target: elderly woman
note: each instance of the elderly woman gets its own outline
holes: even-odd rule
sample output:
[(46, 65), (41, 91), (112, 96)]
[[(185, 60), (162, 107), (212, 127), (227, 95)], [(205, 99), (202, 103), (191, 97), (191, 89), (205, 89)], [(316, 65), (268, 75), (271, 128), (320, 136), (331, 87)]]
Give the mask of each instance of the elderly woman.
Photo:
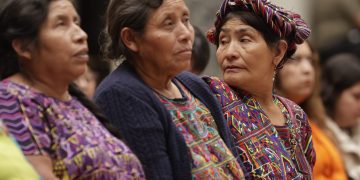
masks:
[(311, 137), (311, 130), (305, 113), (299, 106), (287, 99), (273, 94), (273, 83), (276, 72), (281, 68), (283, 64), (295, 51), (296, 43), (300, 43), (309, 36), (309, 30), (299, 15), (286, 11), (265, 0), (225, 0), (217, 14), (217, 19), (215, 23), (215, 27), (208, 32), (208, 39), (217, 46), (216, 57), (223, 73), (224, 81), (214, 78), (204, 77), (221, 104), (227, 124), (231, 129), (232, 136), (236, 142), (236, 146), (240, 161), (246, 177), (250, 179), (310, 179), (312, 175), (312, 168), (315, 162), (315, 152), (313, 148)]
[(111, 59), (123, 58), (124, 62), (100, 84), (95, 93), (95, 100), (99, 104), (106, 114), (119, 129), (130, 147), (142, 162), (147, 179), (239, 179), (244, 175), (231, 150), (230, 132), (224, 121), (219, 104), (214, 97), (206, 84), (195, 76), (189, 73), (180, 73), (191, 65), (191, 52), (194, 36), (193, 28), (189, 21), (189, 11), (183, 0), (155, 0), (151, 1), (133, 0), (112, 0), (108, 6), (106, 18), (108, 39), (107, 56)]
[(80, 20), (71, 0), (2, 0), (0, 11), (0, 95), (0, 118), (7, 127), (11, 135), (15, 138), (26, 157), (43, 179), (144, 179), (144, 174), (138, 159), (123, 142), (111, 135), (109, 131), (105, 129), (106, 119), (85, 96), (70, 83), (77, 78), (86, 70), (88, 60), (87, 35), (79, 26)]

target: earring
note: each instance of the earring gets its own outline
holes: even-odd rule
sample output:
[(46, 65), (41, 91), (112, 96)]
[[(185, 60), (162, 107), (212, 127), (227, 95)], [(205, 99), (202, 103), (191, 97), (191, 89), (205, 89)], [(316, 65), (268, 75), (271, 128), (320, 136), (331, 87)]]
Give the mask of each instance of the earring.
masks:
[(275, 66), (274, 70), (273, 79), (272, 78), (274, 84), (275, 81), (275, 79), (277, 72), (277, 68)]
[(277, 70), (276, 66), (274, 69), (273, 79), (272, 77), (273, 85), (272, 90), (273, 96), (275, 93), (275, 83), (277, 71)]

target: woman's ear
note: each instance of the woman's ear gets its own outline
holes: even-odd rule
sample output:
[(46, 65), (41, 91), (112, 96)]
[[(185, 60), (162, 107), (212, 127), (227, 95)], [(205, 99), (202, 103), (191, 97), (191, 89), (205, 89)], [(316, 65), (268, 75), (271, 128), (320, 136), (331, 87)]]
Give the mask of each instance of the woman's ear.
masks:
[(23, 40), (18, 39), (14, 39), (12, 42), (12, 47), (20, 58), (22, 59), (29, 60), (32, 58), (31, 52), (30, 50), (29, 43), (27, 43)]
[(284, 40), (280, 40), (277, 44), (275, 48), (274, 60), (273, 62), (275, 66), (276, 68), (277, 66), (281, 61), (284, 57), (287, 50), (288, 46), (287, 42)]
[(124, 44), (124, 45), (132, 51), (134, 52), (138, 52), (139, 48), (138, 50), (138, 45), (136, 40), (136, 36), (134, 32), (130, 28), (126, 27), (122, 29), (120, 33), (120, 39)]

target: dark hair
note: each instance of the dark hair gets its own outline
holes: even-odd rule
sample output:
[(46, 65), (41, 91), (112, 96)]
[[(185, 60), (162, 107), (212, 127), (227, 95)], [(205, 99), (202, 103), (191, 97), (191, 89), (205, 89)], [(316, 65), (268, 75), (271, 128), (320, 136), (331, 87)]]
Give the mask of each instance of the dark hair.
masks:
[[(51, 2), (56, 0), (3, 0), (0, 9), (0, 77), (0, 81), (16, 73), (20, 72), (17, 53), (15, 51), (12, 47), (12, 41), (16, 39), (22, 40), (25, 46), (31, 43), (36, 43), (40, 28), (46, 19), (48, 14), (48, 8)], [(95, 105), (79, 90), (74, 85), (70, 85), (69, 90), (70, 94), (76, 97), (85, 107), (89, 109), (108, 130), (114, 135), (120, 138), (119, 131), (113, 131), (115, 128), (110, 127), (108, 121)], [(73, 1), (69, 0), (69, 1), (73, 3)]]
[(47, 17), (49, 3), (53, 0), (3, 0), (0, 9), (0, 66), (0, 78), (1, 80), (20, 71), (19, 66), (18, 59), (17, 55), (15, 51), (12, 47), (12, 41), (16, 39), (23, 40), (24, 45), (28, 45), (37, 41), (37, 37), (39, 32), (40, 27)]
[(356, 56), (352, 54), (344, 53), (345, 54), (340, 54), (333, 56), (325, 62), (323, 69), (322, 84), (322, 92), (321, 94), (328, 114), (333, 118), (334, 114), (335, 106), (337, 102), (339, 97), (342, 93), (345, 90), (360, 82), (360, 59)]
[(98, 86), (103, 79), (111, 72), (111, 66), (109, 62), (102, 60), (100, 56), (96, 56), (94, 55), (89, 57), (91, 58), (90, 59), (88, 63), (88, 66), (91, 71), (95, 73), (96, 79), (96, 86)]
[(95, 104), (78, 88), (75, 83), (71, 83), (69, 87), (69, 92), (71, 95), (76, 97), (88, 110), (94, 114), (94, 115), (104, 126), (111, 134), (120, 139), (123, 140), (122, 136), (119, 129), (112, 125), (106, 117), (101, 111), (99, 107)]
[[(264, 21), (262, 18), (255, 14), (251, 12), (245, 11), (232, 11), (234, 12), (229, 12), (224, 19), (220, 21), (219, 28), (216, 28), (215, 35), (215, 44), (218, 48), (219, 44), (219, 37), (221, 29), (222, 26), (229, 20), (233, 18), (237, 18), (244, 22), (245, 23), (259, 31), (262, 36), (267, 44), (269, 48), (274, 48), (281, 39), (279, 35), (272, 30)], [(282, 64), (294, 54), (296, 49), (292, 51), (286, 51), (281, 63), (280, 62), (277, 68), (280, 69)], [(290, 40), (284, 39), (288, 42)]]
[(200, 74), (206, 67), (209, 61), (210, 55), (210, 51), (209, 44), (205, 36), (201, 30), (198, 27), (194, 26), (195, 35), (192, 52), (191, 71), (197, 74)]
[(155, 9), (161, 6), (164, 0), (111, 0), (108, 6), (106, 13), (106, 27), (102, 37), (104, 41), (105, 46), (101, 47), (105, 57), (111, 60), (118, 60), (119, 58), (123, 58), (130, 59), (132, 54), (131, 50), (130, 50), (125, 46), (120, 38), (120, 33), (123, 28), (127, 27), (140, 34), (143, 31), (148, 20), (149, 14)]

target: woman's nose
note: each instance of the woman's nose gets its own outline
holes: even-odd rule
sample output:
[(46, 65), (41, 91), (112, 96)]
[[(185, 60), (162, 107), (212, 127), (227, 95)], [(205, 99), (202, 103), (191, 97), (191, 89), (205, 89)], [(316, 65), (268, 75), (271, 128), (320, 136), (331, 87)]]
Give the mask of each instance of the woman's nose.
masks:
[(225, 55), (226, 59), (231, 60), (238, 59), (240, 55), (238, 45), (237, 47), (236, 43), (232, 42), (230, 42), (225, 50)]
[(83, 42), (87, 43), (87, 40), (88, 36), (84, 30), (78, 25), (76, 24), (74, 28), (75, 28), (74, 33), (74, 38), (76, 42), (85, 43)]
[(180, 35), (179, 37), (181, 41), (190, 42), (191, 42), (191, 45), (194, 39), (194, 32), (193, 28), (191, 24), (188, 24), (180, 23), (180, 30), (179, 28)]
[(311, 74), (310, 73), (314, 72), (314, 68), (310, 61), (312, 61), (307, 59), (303, 59), (299, 62), (301, 62), (300, 65), (302, 66), (300, 66), (303, 73), (307, 74)]

